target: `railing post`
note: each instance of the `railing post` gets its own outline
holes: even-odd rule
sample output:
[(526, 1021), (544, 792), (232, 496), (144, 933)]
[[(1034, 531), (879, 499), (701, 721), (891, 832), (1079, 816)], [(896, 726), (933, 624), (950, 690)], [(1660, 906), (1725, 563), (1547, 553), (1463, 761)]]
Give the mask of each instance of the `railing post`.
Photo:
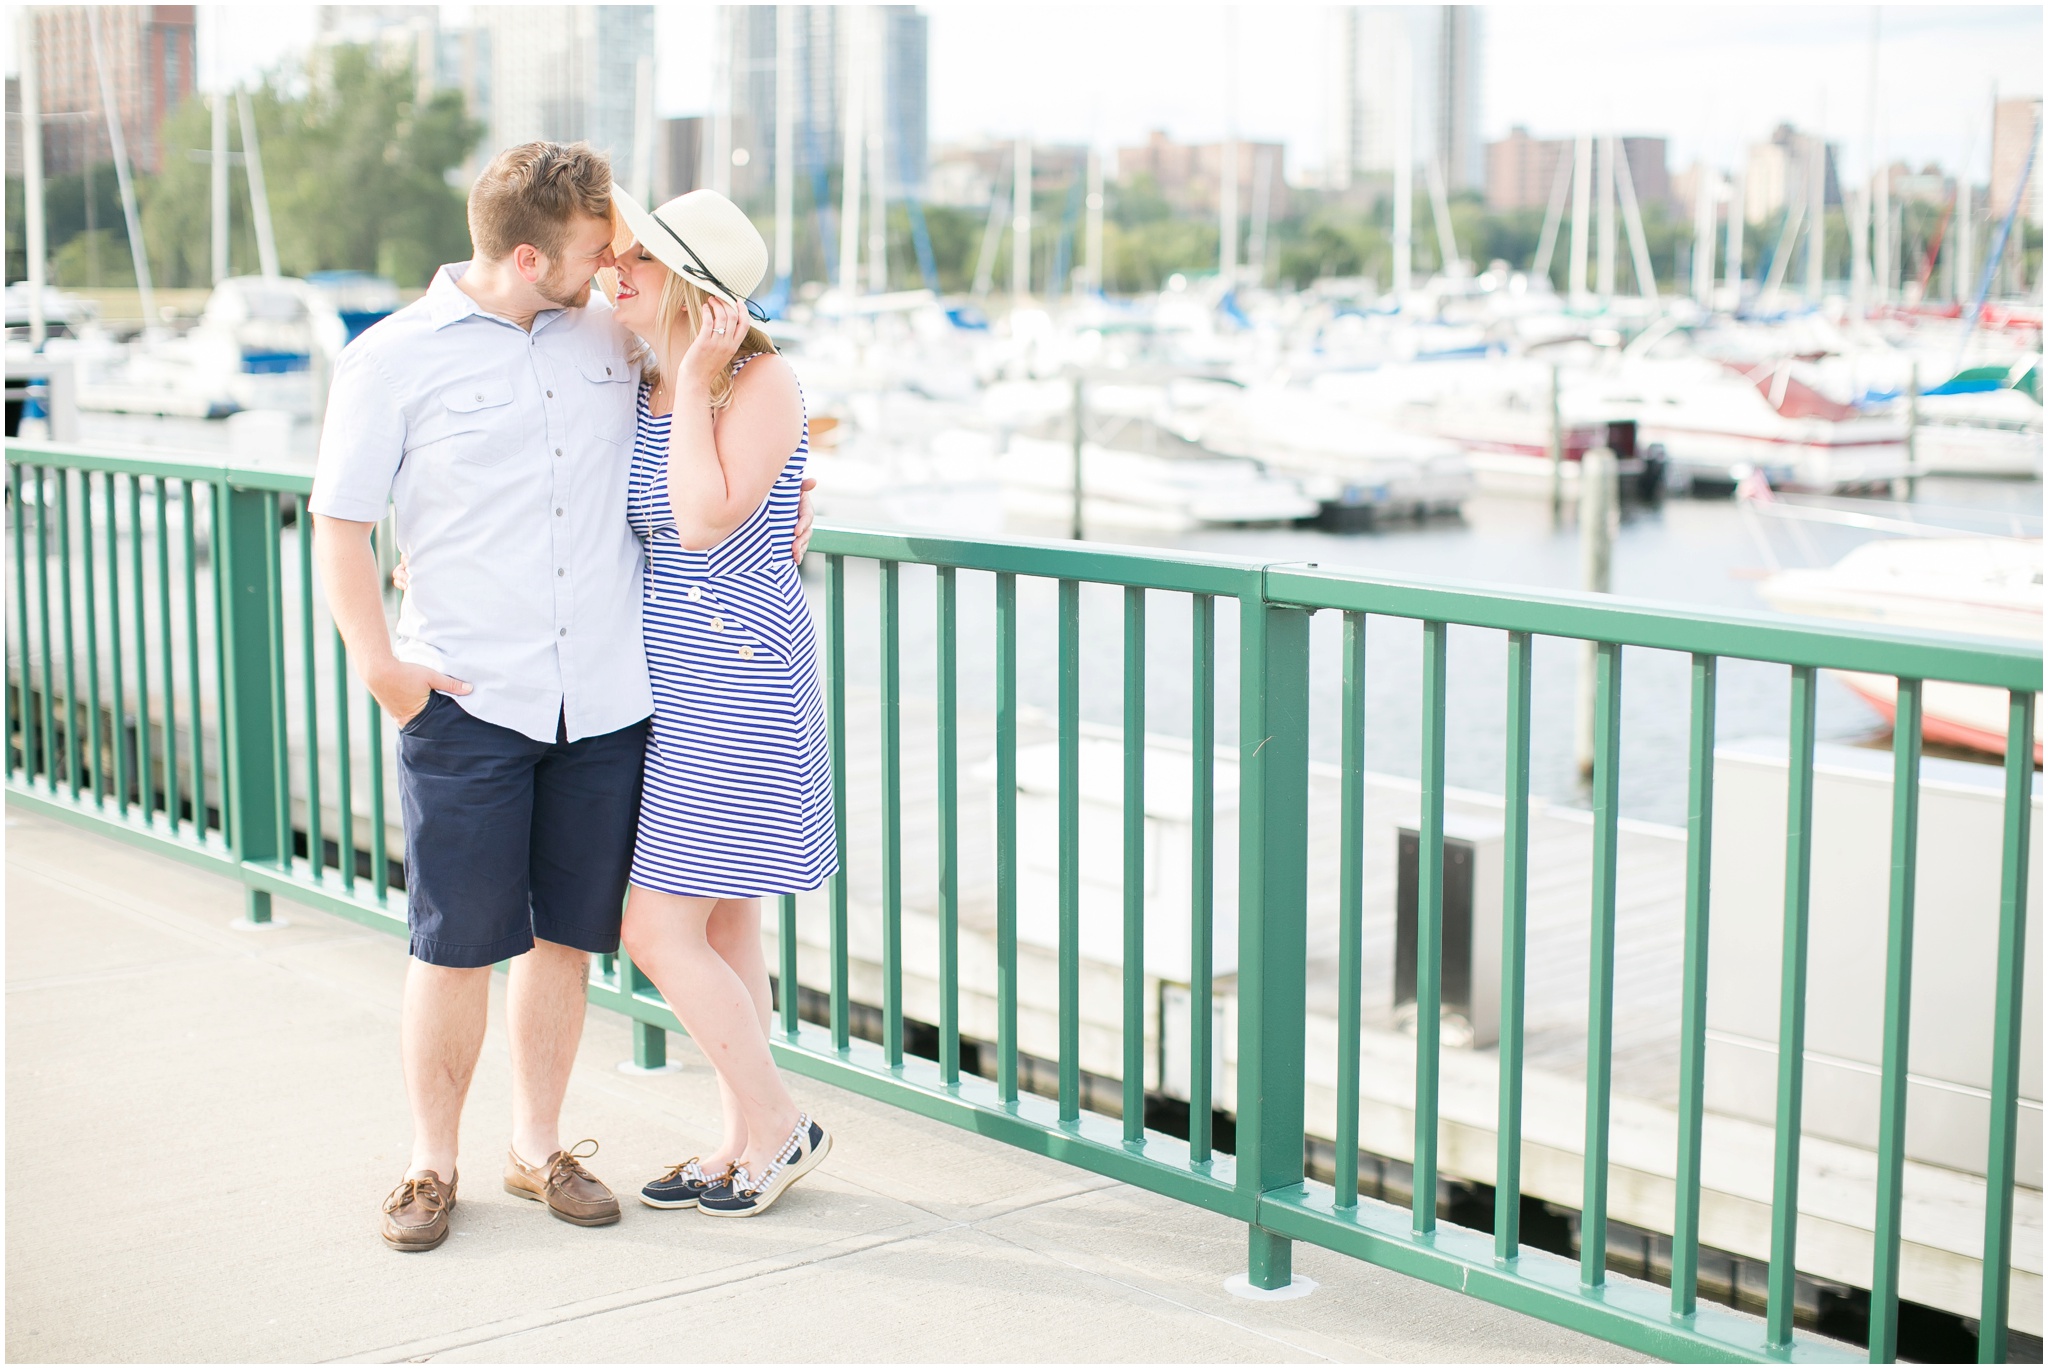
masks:
[[(224, 587), (223, 610), (228, 771), (226, 782), (231, 818), (231, 849), (238, 862), (277, 863), (286, 858), (288, 835), (278, 828), (277, 762), (272, 669), (283, 653), (271, 640), (274, 625), (267, 517), (272, 500), (261, 491), (228, 487), (223, 502), (227, 519), (215, 534), (222, 561), (217, 571)], [(270, 893), (246, 887), (247, 921), (259, 925), (271, 921)]]
[(1285, 1288), (1292, 1282), (1291, 1241), (1257, 1225), (1258, 1195), (1299, 1189), (1302, 1183), (1304, 1110), (1309, 612), (1269, 605), (1258, 595), (1241, 599), (1240, 666), (1240, 743), (1239, 1050), (1237, 1082), (1237, 1184), (1250, 1220), (1248, 1282), (1257, 1289)]

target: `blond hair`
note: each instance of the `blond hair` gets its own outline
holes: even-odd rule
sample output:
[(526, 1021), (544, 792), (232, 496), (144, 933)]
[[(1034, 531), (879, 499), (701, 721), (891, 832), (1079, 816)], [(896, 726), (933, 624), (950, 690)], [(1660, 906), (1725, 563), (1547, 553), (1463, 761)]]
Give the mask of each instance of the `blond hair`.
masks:
[(467, 202), (467, 221), (475, 252), (487, 260), (503, 260), (525, 243), (552, 260), (560, 257), (575, 220), (583, 216), (610, 222), (612, 173), (608, 157), (583, 142), (565, 144), (537, 141), (506, 149), (493, 158), (472, 187)]
[[(707, 296), (703, 289), (677, 272), (670, 271), (663, 286), (656, 310), (656, 336), (665, 339), (675, 334), (677, 321), (687, 316), (686, 338), (694, 338), (700, 330)], [(778, 350), (766, 333), (750, 321), (735, 353), (734, 362), (765, 353), (774, 353)], [(729, 369), (711, 379), (709, 408), (716, 414), (731, 404), (734, 371)], [(660, 383), (663, 375), (661, 360), (651, 345), (643, 341), (639, 356), (643, 377), (651, 385)]]

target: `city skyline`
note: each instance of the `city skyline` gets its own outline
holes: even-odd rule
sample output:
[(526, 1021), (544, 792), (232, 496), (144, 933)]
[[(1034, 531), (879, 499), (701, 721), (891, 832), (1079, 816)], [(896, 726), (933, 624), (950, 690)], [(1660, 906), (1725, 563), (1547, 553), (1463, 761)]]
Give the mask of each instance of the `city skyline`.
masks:
[[(919, 7), (930, 16), (930, 137), (934, 144), (1029, 133), (1040, 141), (1138, 145), (1156, 127), (1187, 143), (1216, 141), (1234, 121), (1239, 137), (1286, 144), (1288, 178), (1298, 184), (1321, 173), (1328, 141), (1325, 62), (1321, 58), (1329, 6), (1280, 5), (1238, 9), (1235, 74), (1223, 62), (1224, 7), (1131, 4), (1089, 8), (938, 4)], [(1486, 7), (1480, 137), (1495, 142), (1519, 123), (1541, 138), (1585, 130), (1666, 137), (1674, 172), (1701, 156), (1725, 170), (1781, 121), (1817, 131), (1842, 149), (1844, 175), (1867, 174), (1871, 10), (1865, 7), (1607, 7), (1508, 5)], [(1966, 169), (1976, 183), (1988, 178), (1992, 98), (2040, 94), (2041, 20), (2037, 6), (1885, 7), (1878, 66), (1884, 99), (1877, 130), (1883, 161)], [(201, 87), (252, 76), (312, 43), (314, 7), (262, 6), (263, 24), (236, 21), (250, 6), (199, 6)], [(663, 4), (656, 13), (659, 115), (702, 114), (711, 101), (713, 6)], [(444, 22), (466, 22), (476, 6), (443, 5)], [(1007, 54), (999, 65), (974, 59), (997, 42)], [(14, 71), (14, 33), (7, 26), (5, 64)]]

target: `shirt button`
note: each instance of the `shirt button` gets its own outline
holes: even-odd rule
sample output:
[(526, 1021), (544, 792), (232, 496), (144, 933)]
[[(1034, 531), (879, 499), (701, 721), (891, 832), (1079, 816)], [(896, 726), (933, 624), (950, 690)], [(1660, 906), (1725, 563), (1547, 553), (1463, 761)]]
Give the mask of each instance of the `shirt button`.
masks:
[(558, 631), (558, 637), (566, 637), (567, 633), (566, 627)]
[(558, 568), (558, 577), (562, 577), (566, 575), (566, 568)]
[(709, 622), (710, 629), (714, 631), (723, 631), (724, 627), (724, 623), (722, 618), (714, 615)]
[(554, 456), (561, 457), (563, 453), (562, 449), (558, 447), (554, 451)]
[(485, 396), (481, 393), (477, 393), (475, 397), (476, 401), (480, 403), (484, 400)]
[(555, 512), (557, 517), (561, 517), (564, 516), (564, 510), (558, 507)]
[(607, 376), (611, 376), (613, 372), (611, 367), (606, 367), (605, 372)]
[(553, 399), (553, 391), (550, 389), (545, 392), (547, 398)]

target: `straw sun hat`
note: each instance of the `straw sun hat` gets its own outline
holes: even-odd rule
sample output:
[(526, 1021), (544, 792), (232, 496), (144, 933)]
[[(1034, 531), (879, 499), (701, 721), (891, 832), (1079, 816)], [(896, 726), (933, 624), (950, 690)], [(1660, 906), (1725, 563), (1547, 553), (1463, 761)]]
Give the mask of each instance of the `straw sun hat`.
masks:
[(730, 200), (712, 189), (699, 189), (672, 199), (649, 212), (616, 183), (611, 194), (620, 219), (635, 240), (668, 268), (706, 291), (743, 306), (754, 319), (765, 322), (765, 312), (749, 298), (767, 274), (768, 252), (764, 240), (745, 213)]

